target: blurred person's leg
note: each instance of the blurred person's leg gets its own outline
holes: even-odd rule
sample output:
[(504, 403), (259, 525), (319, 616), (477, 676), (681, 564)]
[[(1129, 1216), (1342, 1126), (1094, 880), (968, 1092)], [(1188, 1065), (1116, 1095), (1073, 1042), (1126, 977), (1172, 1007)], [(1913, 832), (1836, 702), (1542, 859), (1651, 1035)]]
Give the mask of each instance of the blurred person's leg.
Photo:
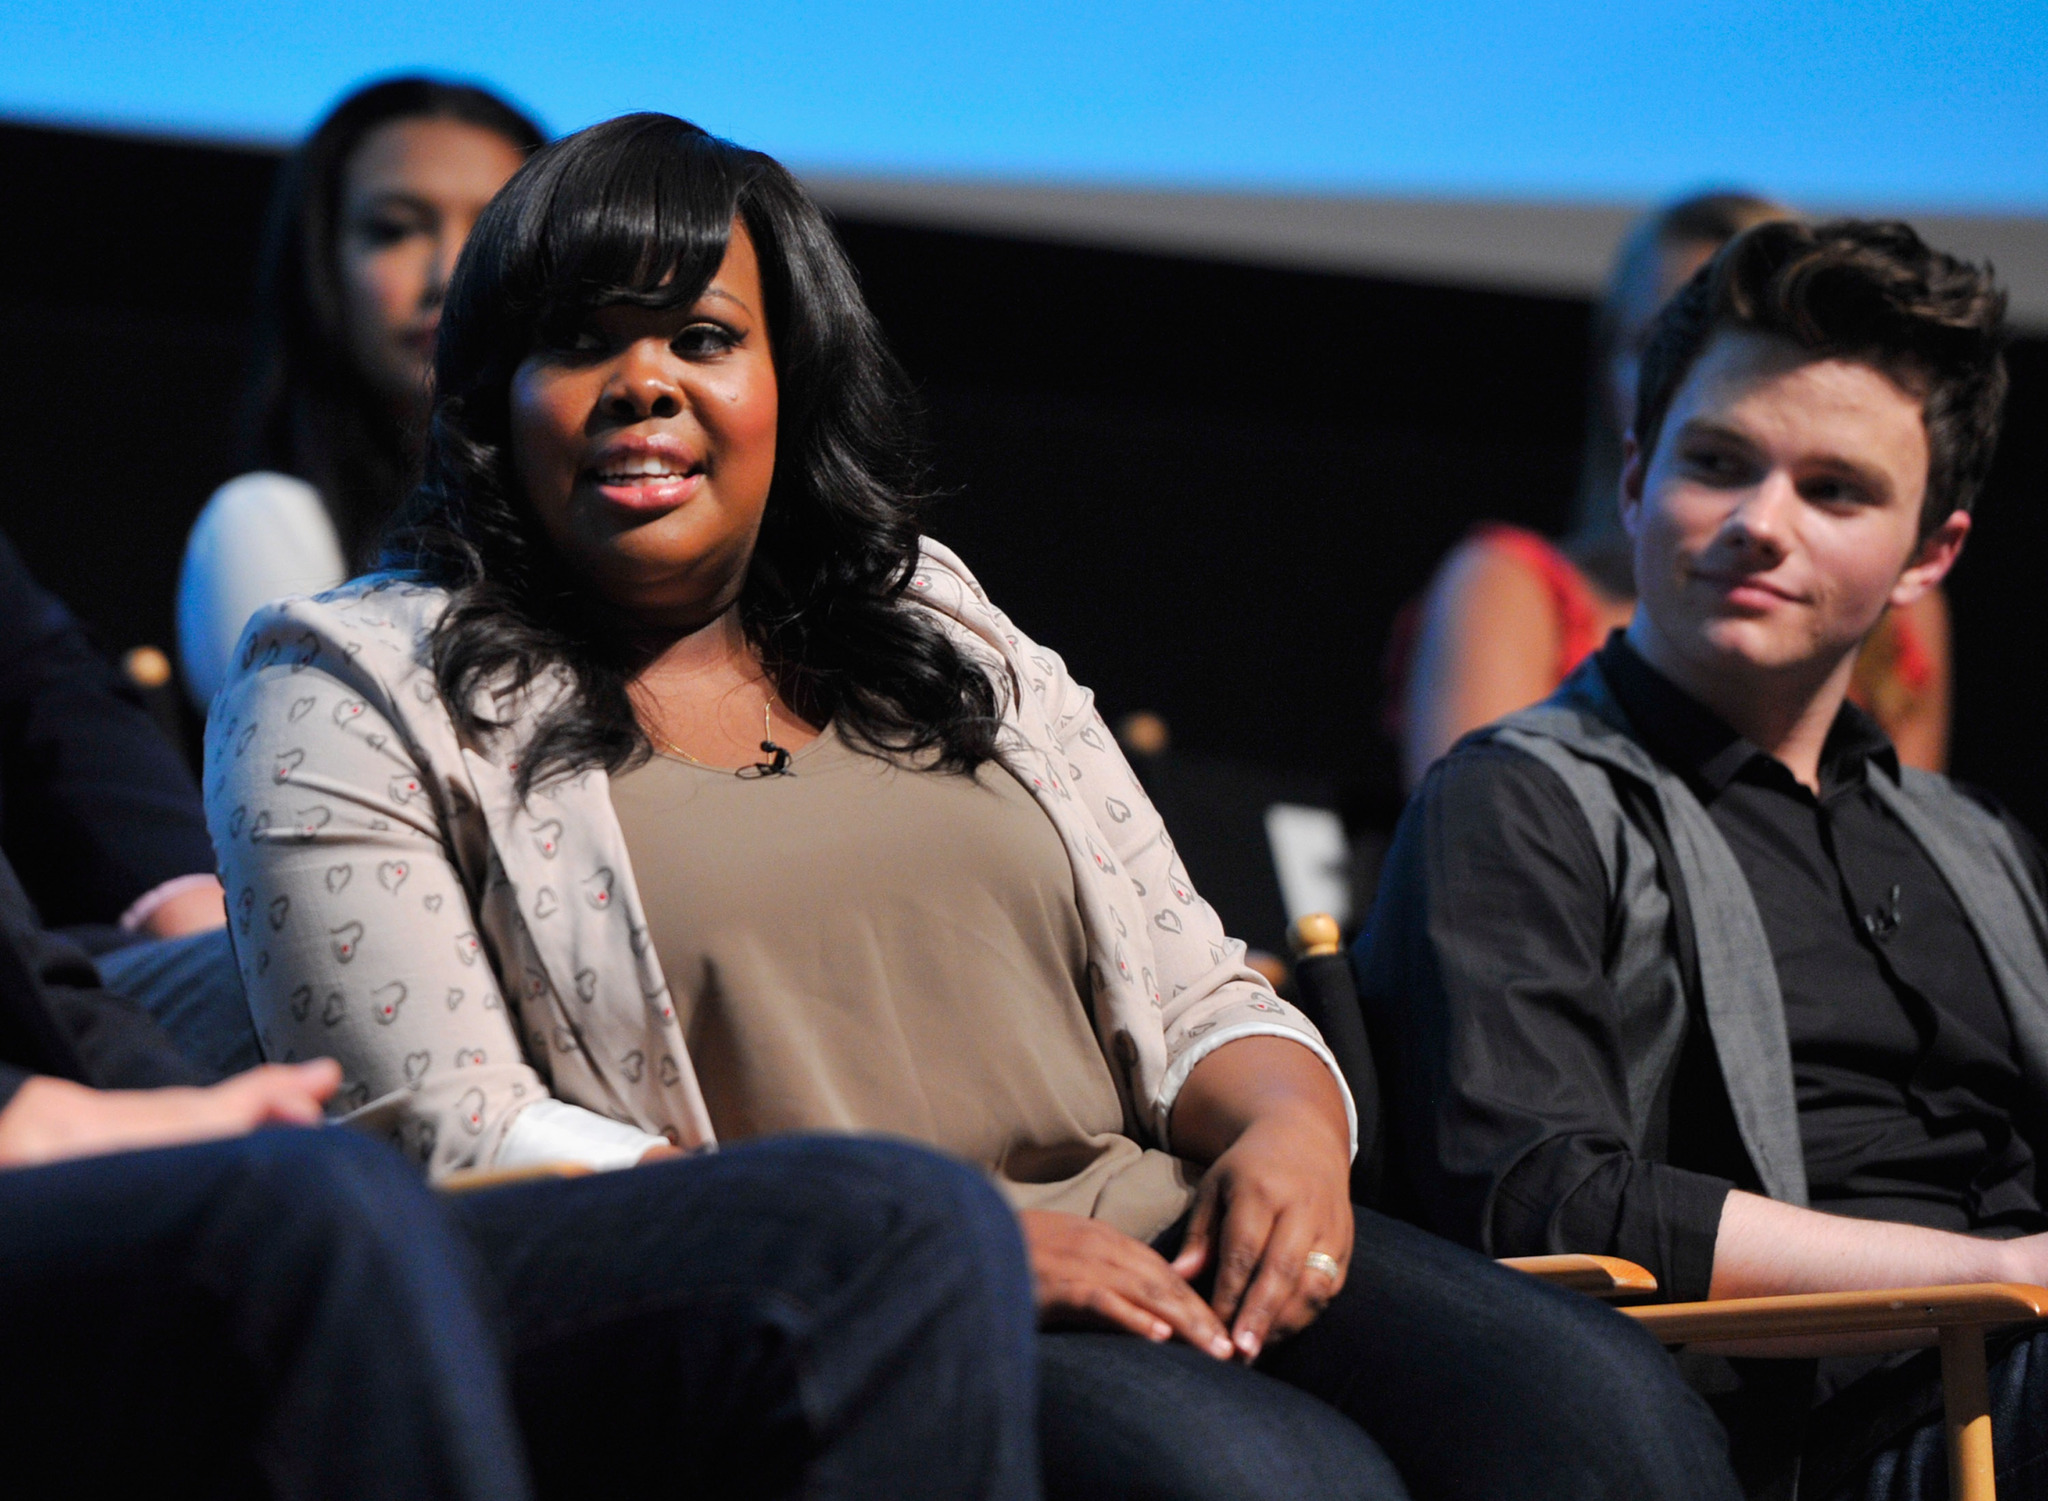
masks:
[(475, 1261), (413, 1169), (389, 1149), (343, 1130), (272, 1130), (232, 1141), (79, 1160), (0, 1173), (0, 1362), (10, 1393), (1, 1424), (10, 1471), (47, 1477), (43, 1494), (517, 1498), (527, 1491), (499, 1350), (475, 1306)]
[(980, 1175), (917, 1147), (847, 1138), (766, 1141), (609, 1174), (498, 1189), (455, 1201), (456, 1211), (496, 1280), (511, 1330), (514, 1391), (539, 1490), (550, 1496), (665, 1495), (1031, 1498), (1037, 1496), (1033, 1296), (1016, 1218)]
[(98, 954), (94, 961), (107, 988), (136, 1003), (163, 1028), (187, 1059), (212, 1077), (223, 1078), (255, 1066), (263, 1061), (225, 926), (177, 939), (140, 939)]

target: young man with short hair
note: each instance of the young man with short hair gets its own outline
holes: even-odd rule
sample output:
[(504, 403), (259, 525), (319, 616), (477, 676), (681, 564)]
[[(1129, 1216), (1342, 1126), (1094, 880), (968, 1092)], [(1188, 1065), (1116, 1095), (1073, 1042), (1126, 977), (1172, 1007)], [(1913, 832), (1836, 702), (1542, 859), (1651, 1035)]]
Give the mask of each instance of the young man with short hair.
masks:
[[(2036, 1171), (2048, 1137), (2048, 928), (2039, 848), (1998, 811), (1940, 778), (1903, 769), (1877, 726), (1845, 699), (1859, 645), (1887, 609), (1903, 608), (1940, 582), (1960, 554), (1994, 446), (2004, 393), (2003, 298), (1986, 273), (1931, 250), (1905, 225), (1845, 222), (1763, 224), (1733, 241), (1663, 311), (1648, 348), (1621, 494), (1640, 598), (1634, 620), (1549, 700), (1471, 736), (1434, 767), (1404, 816), (1359, 955), (1369, 1019), (1388, 1066), (1394, 1195), (1428, 1225), (1495, 1255), (1605, 1251), (1647, 1264), (1673, 1299), (1997, 1280), (2048, 1282), (2048, 1220)], [(1806, 1494), (1921, 1496), (1941, 1490), (1938, 1389), (1925, 1359), (1824, 1360), (1810, 1424), (1738, 1416), (1730, 1424), (1747, 1475), (1785, 1482), (1803, 1446)], [(2032, 1462), (2016, 1494), (2048, 1494), (2048, 1336), (2006, 1348), (1992, 1378), (2001, 1471)], [(1776, 1419), (1807, 1412), (1778, 1374), (1715, 1369), (1729, 1414), (1764, 1387)]]

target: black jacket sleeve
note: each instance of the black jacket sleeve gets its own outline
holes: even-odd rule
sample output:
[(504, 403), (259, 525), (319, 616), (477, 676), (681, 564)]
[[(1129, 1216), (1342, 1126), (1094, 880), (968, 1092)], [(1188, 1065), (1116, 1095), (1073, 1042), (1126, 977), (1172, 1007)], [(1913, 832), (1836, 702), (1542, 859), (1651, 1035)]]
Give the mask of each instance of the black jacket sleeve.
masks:
[(142, 1088), (207, 1083), (154, 1022), (130, 1002), (104, 989), (90, 960), (71, 942), (42, 930), (12, 869), (0, 859), (0, 1104), (31, 1074), (48, 1074), (103, 1088)]
[(1435, 767), (1404, 813), (1381, 875), (1378, 899), (1358, 949), (1363, 1004), (1382, 1060), (1392, 1135), (1390, 1165), (1428, 1226), (1494, 1256), (1575, 1252), (1617, 1255), (1647, 1266), (1673, 1299), (1704, 1298), (1711, 1275), (1713, 1245), (1730, 1179), (1656, 1161), (1631, 1125), (1630, 1084), (1668, 1095), (1669, 1081), (1630, 1080), (1634, 1061), (1604, 966), (1615, 920), (1593, 835), (1560, 777), (1530, 756), (1484, 740), (1463, 745)]
[(36, 583), (9, 542), (0, 537), (0, 845), (29, 888), (45, 921), (54, 926), (114, 923), (134, 900), (167, 880), (216, 868), (199, 795), (181, 756), (62, 603)]

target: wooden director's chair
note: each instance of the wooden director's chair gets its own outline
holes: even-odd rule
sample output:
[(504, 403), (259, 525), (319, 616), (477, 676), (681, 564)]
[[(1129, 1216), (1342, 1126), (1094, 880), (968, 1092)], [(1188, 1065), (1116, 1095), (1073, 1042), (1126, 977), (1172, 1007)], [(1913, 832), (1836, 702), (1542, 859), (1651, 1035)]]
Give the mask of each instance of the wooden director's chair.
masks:
[[(2048, 1287), (2011, 1283), (1986, 1283), (1627, 1306), (1620, 1311), (1638, 1320), (1668, 1346), (1723, 1347), (1794, 1338), (1807, 1342), (1810, 1353), (1847, 1353), (1939, 1343), (1951, 1501), (1993, 1501), (1996, 1494), (1984, 1334), (1991, 1328), (2048, 1318)], [(1321, 1032), (1347, 1078), (1357, 1079), (1372, 1066), (1355, 974), (1342, 946), (1339, 924), (1327, 914), (1309, 914), (1290, 927), (1297, 1002)], [(1658, 1283), (1646, 1268), (1605, 1256), (1566, 1255), (1503, 1259), (1502, 1264), (1609, 1301), (1655, 1294)], [(1376, 1192), (1374, 1165), (1362, 1155), (1354, 1171), (1354, 1198)], [(1871, 1336), (1895, 1336), (1883, 1346), (1873, 1346)], [(1840, 1350), (1828, 1349), (1830, 1339), (1842, 1341)]]

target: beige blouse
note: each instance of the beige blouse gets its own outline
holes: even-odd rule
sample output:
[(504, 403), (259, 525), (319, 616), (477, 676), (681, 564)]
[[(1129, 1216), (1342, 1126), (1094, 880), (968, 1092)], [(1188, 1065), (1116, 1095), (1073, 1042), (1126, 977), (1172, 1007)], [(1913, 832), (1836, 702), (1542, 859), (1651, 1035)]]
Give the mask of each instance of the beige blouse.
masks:
[(1138, 1146), (1084, 1006), (1088, 952), (1069, 859), (1055, 829), (1014, 775), (991, 763), (971, 777), (909, 769), (854, 750), (830, 730), (795, 755), (790, 775), (758, 780), (661, 757), (612, 780), (612, 799), (638, 879), (649, 926), (718, 1138), (728, 1141), (787, 1131), (891, 1133), (933, 1145), (986, 1169), (1015, 1205), (1092, 1215), (1149, 1241), (1192, 1202), (1191, 1177), (1170, 1154)]

